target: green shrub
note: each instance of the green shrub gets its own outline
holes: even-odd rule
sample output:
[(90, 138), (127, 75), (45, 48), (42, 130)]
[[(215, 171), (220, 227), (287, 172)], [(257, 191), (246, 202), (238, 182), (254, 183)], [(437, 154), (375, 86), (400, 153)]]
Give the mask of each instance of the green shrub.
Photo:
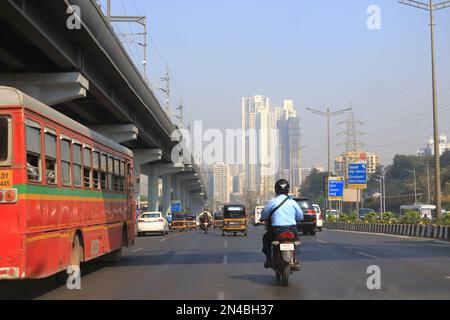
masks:
[(387, 212), (385, 213), (384, 213), (381, 221), (383, 221), (381, 222), (387, 224), (391, 223), (391, 222), (394, 218), (394, 214), (391, 212)]
[(350, 218), (349, 219), (349, 215), (345, 214), (341, 214), (343, 215), (340, 215), (339, 220), (341, 222), (349, 222)]
[(349, 221), (353, 223), (359, 222), (360, 221), (359, 216), (357, 213), (354, 213), (349, 216)]
[(365, 217), (364, 221), (367, 223), (376, 223), (377, 221), (378, 215), (376, 213), (372, 212), (370, 213), (368, 213)]
[(326, 222), (332, 223), (336, 222), (336, 217), (332, 215), (331, 215), (326, 218)]
[(439, 225), (446, 226), (450, 226), (450, 215), (449, 213), (445, 215), (436, 221), (437, 224)]
[(421, 222), (421, 216), (419, 212), (412, 210), (406, 210), (404, 214), (400, 217), (399, 222), (403, 224), (417, 224)]

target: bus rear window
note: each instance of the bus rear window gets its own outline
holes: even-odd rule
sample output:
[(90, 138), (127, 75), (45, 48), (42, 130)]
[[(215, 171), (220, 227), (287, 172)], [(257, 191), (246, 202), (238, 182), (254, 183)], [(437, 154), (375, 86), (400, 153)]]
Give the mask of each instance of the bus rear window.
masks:
[(12, 131), (11, 118), (7, 116), (0, 116), (0, 165), (4, 166), (7, 165), (11, 165), (11, 154), (12, 156), (11, 144), (12, 138), (11, 140)]

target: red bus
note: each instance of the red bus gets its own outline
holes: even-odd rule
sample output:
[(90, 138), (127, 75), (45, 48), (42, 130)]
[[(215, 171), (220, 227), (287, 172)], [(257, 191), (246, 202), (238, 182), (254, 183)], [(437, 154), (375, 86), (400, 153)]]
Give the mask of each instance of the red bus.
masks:
[(0, 87), (0, 279), (35, 279), (44, 278), (65, 270), (69, 267), (103, 256), (108, 259), (120, 259), (122, 248), (134, 245), (135, 221), (135, 208), (133, 192), (133, 153), (128, 149), (102, 136), (51, 108), (15, 89), (7, 87)]

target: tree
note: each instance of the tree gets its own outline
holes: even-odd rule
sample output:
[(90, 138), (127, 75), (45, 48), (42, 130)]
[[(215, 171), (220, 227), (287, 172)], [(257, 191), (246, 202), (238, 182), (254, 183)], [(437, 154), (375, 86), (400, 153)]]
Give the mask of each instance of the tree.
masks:
[(328, 172), (321, 172), (314, 168), (311, 173), (305, 180), (302, 185), (301, 191), (301, 195), (309, 198), (316, 203), (321, 203), (324, 199), (325, 178), (328, 176)]

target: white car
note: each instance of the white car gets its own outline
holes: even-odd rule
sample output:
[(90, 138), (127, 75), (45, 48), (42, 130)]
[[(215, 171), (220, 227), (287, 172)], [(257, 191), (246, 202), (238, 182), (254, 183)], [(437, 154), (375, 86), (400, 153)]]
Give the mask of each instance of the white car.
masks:
[(137, 225), (137, 230), (138, 236), (146, 235), (144, 234), (149, 233), (159, 233), (166, 236), (169, 232), (169, 225), (167, 220), (163, 216), (161, 212), (145, 212), (140, 215)]
[(323, 229), (324, 218), (322, 214), (320, 206), (317, 204), (313, 204), (313, 206), (317, 214), (317, 228), (321, 233)]

